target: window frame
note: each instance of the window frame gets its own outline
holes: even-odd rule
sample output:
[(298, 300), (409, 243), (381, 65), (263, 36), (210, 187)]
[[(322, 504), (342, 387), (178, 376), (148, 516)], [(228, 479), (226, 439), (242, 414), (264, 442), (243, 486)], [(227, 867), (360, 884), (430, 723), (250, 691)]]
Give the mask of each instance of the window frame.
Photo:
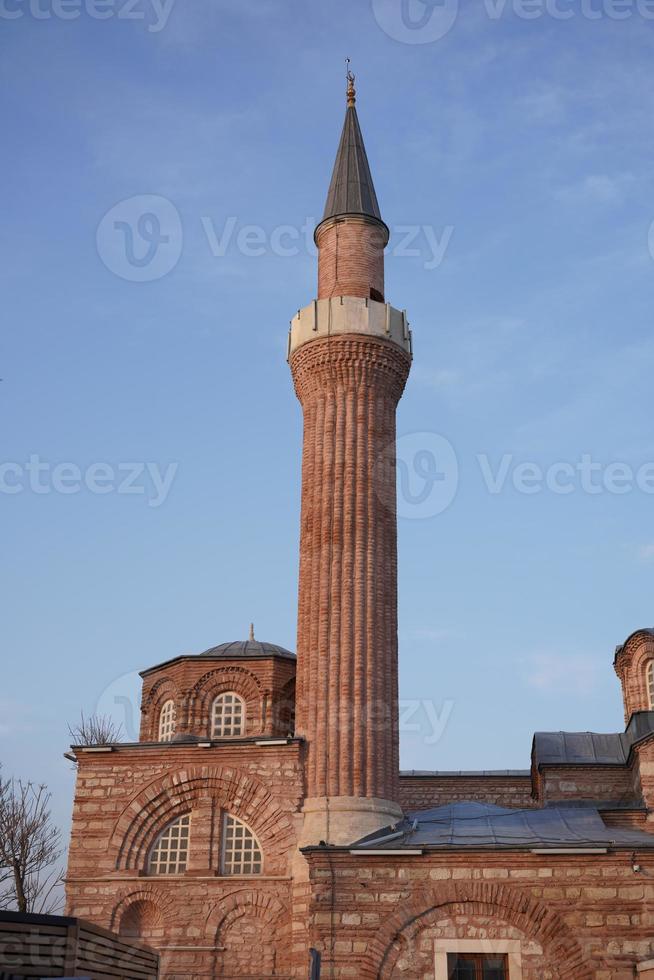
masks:
[[(188, 868), (189, 863), (191, 840), (191, 813), (187, 812), (173, 819), (158, 833), (147, 854), (146, 868), (148, 877), (166, 877), (185, 874)], [(156, 859), (157, 869), (152, 869), (155, 862), (155, 851), (159, 849), (164, 837), (170, 834), (175, 828), (179, 828), (179, 833), (168, 838), (167, 857), (164, 863), (159, 854)], [(174, 870), (169, 870), (169, 866), (173, 863), (170, 859), (170, 853), (175, 853)], [(177, 846), (176, 851), (172, 851), (170, 844), (176, 839)], [(185, 851), (185, 859), (181, 862), (180, 855)], [(163, 862), (166, 866), (166, 870), (160, 869)]]
[[(235, 738), (244, 737), (246, 732), (246, 701), (237, 691), (231, 690), (221, 692), (214, 697), (211, 707), (210, 724), (210, 738)], [(217, 708), (222, 701), (222, 707), (226, 698), (232, 699), (228, 706), (232, 709), (230, 716), (231, 721), (229, 727), (234, 729), (234, 719), (236, 715), (233, 710), (237, 704), (240, 708), (240, 728), (238, 732), (231, 731), (226, 733), (223, 729), (219, 734), (216, 730), (217, 712)], [(225, 728), (224, 711), (222, 717), (222, 727)]]
[(508, 963), (507, 955), (502, 953), (474, 952), (459, 952), (447, 953), (448, 965), (448, 975), (449, 977), (451, 967), (449, 961), (451, 957), (455, 957), (458, 961), (463, 961), (473, 966), (475, 975), (474, 980), (484, 980), (484, 961), (491, 958), (498, 959), (503, 961), (502, 965), (504, 969), (505, 980), (509, 980)]
[[(260, 841), (250, 826), (230, 812), (224, 811), (221, 820), (221, 830), (219, 874), (225, 877), (249, 877), (254, 876), (258, 877), (264, 874), (264, 854)], [(242, 842), (252, 843), (250, 861), (246, 860), (246, 849), (242, 848), (241, 856), (238, 861), (239, 870), (232, 870), (235, 863), (233, 855), (236, 854), (236, 847), (229, 848), (232, 854), (229, 871), (227, 865), (228, 840), (231, 836), (228, 832), (230, 823), (233, 823), (234, 829), (243, 828)], [(258, 871), (253, 868), (249, 871), (242, 870), (242, 866), (247, 864), (258, 865)]]
[(435, 973), (435, 980), (449, 980), (448, 973), (448, 954), (476, 954), (492, 956), (505, 955), (507, 962), (507, 980), (522, 980), (523, 976), (522, 965), (521, 944), (519, 940), (474, 940), (440, 939), (434, 941)]
[(654, 710), (654, 659), (649, 659), (646, 664), (645, 671), (645, 679), (649, 710)]
[[(159, 711), (158, 722), (158, 742), (168, 742), (172, 740), (176, 732), (176, 727), (177, 713), (175, 700), (172, 698), (167, 698), (162, 704)], [(163, 718), (166, 711), (170, 717)]]

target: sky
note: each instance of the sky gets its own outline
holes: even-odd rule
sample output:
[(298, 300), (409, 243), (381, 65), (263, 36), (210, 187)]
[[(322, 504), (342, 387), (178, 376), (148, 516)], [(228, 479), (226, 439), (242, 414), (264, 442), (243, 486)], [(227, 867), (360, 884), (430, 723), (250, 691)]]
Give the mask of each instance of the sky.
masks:
[(387, 301), (407, 312), (413, 333), (415, 362), (398, 412), (400, 685), (404, 769), (528, 768), (534, 730), (622, 730), (623, 716), (613, 651), (634, 629), (652, 625), (654, 445), (652, 399), (654, 264), (653, 5), (644, 0), (482, 0), (476, 2), (261, 0), (1, 0), (0, 19), (3, 185), (0, 506), (3, 518), (0, 756), (4, 773), (49, 784), (59, 826), (67, 830), (75, 775), (63, 756), (78, 712), (110, 711), (132, 737), (138, 720), (138, 669), (246, 635), (252, 620), (258, 637), (295, 649), (302, 418), (285, 360), (288, 322), (317, 292), (311, 231), (321, 215), (344, 114), (345, 57), (357, 76), (358, 110), (383, 215), (392, 232), (386, 263)]

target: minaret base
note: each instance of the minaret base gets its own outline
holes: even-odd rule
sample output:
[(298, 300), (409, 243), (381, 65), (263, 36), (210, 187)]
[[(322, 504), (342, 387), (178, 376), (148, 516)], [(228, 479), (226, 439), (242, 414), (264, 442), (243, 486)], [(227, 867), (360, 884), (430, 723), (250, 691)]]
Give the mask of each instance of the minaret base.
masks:
[(305, 798), (303, 809), (304, 818), (299, 847), (316, 846), (322, 841), (328, 844), (340, 846), (351, 844), (366, 836), (396, 823), (404, 817), (399, 805), (391, 801), (374, 798), (348, 797), (331, 797)]

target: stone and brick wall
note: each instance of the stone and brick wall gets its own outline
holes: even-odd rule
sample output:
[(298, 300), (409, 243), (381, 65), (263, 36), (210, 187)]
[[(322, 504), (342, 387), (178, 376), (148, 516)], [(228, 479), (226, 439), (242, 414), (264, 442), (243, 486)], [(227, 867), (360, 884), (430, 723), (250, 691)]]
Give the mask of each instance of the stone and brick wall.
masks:
[(635, 771), (629, 766), (576, 765), (572, 766), (544, 765), (540, 767), (536, 784), (539, 806), (562, 801), (578, 800), (611, 801), (624, 804), (637, 804), (640, 798)]
[[(303, 795), (302, 746), (297, 740), (286, 745), (259, 746), (226, 742), (207, 749), (184, 743), (117, 747), (112, 752), (76, 752), (79, 761), (66, 887), (67, 911), (130, 937), (145, 940), (162, 954), (162, 975), (196, 980), (200, 976), (290, 975), (292, 902), (291, 865), (296, 849), (298, 815)], [(253, 830), (263, 851), (263, 875), (220, 876), (220, 817), (223, 811), (237, 816)], [(147, 875), (147, 855), (159, 832), (183, 812), (192, 814), (188, 870), (183, 875)]]
[(213, 701), (221, 692), (232, 691), (244, 698), (246, 709), (246, 735), (284, 736), (288, 734), (293, 712), (295, 696), (295, 661), (282, 658), (258, 659), (197, 658), (184, 658), (146, 673), (143, 686), (140, 741), (158, 742), (159, 720), (162, 705), (171, 698), (176, 705), (176, 733), (208, 737), (210, 733), (210, 717)]
[(434, 980), (434, 939), (491, 939), (520, 940), (524, 980), (632, 980), (637, 963), (651, 959), (654, 952), (654, 876), (654, 867), (647, 867), (648, 875), (633, 873), (629, 852), (589, 857), (549, 856), (519, 853), (444, 853), (411, 857), (375, 857), (325, 849), (311, 851), (311, 942), (322, 952), (326, 975), (336, 978)]
[(477, 801), (507, 807), (527, 808), (538, 805), (532, 794), (532, 781), (529, 775), (519, 776), (439, 774), (426, 776), (400, 775), (400, 803), (404, 811), (426, 809), (462, 801)]

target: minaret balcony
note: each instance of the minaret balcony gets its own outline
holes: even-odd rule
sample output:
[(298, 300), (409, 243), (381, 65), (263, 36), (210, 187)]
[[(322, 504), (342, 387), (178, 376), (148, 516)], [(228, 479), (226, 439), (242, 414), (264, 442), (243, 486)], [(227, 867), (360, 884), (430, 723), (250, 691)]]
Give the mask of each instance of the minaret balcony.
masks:
[(287, 357), (289, 361), (296, 350), (307, 343), (330, 336), (358, 334), (386, 340), (398, 346), (412, 356), (412, 340), (406, 313), (386, 304), (369, 299), (347, 296), (339, 296), (316, 300), (299, 311), (291, 321), (289, 333)]

